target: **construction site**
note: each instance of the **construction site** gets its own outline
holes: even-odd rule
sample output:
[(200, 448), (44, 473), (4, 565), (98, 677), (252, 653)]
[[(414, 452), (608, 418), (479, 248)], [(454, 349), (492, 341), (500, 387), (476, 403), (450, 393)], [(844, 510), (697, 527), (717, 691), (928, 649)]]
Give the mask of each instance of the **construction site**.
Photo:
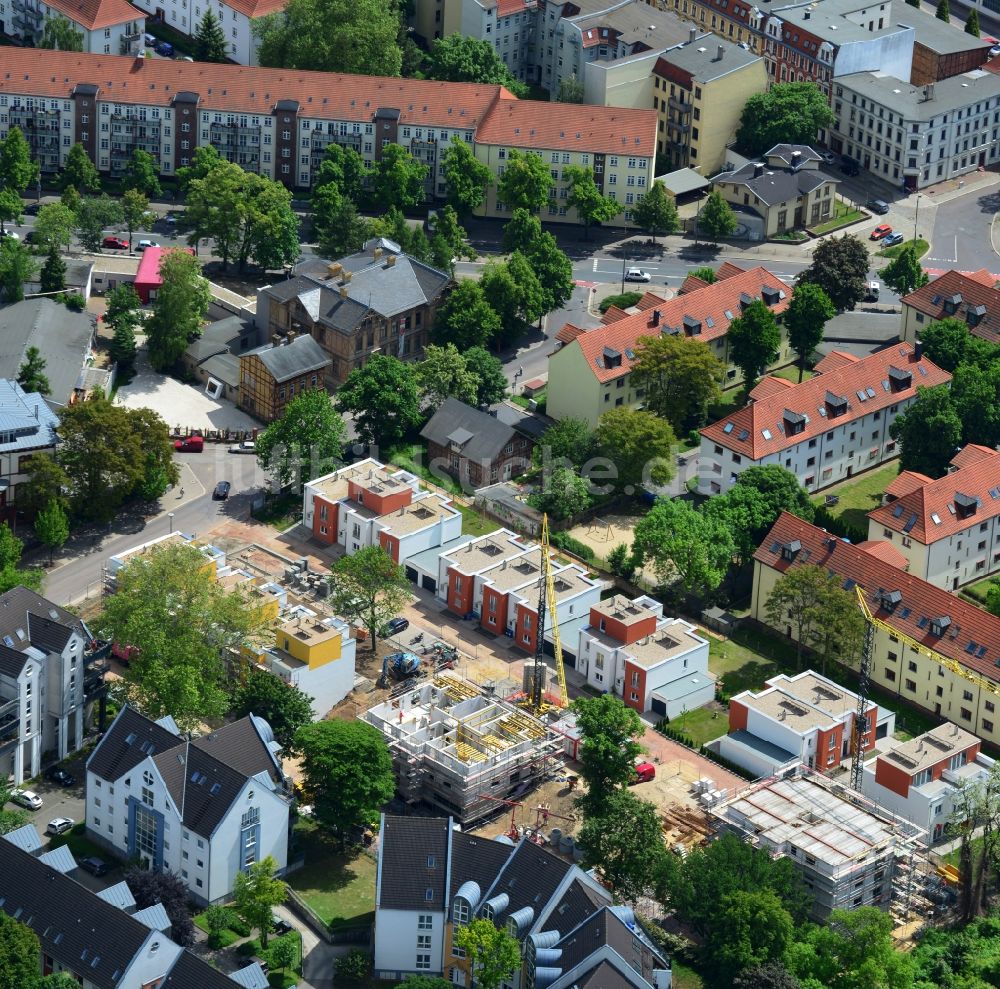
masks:
[(562, 739), (548, 726), (528, 711), (497, 696), (490, 696), (483, 688), (450, 672), (440, 674), (367, 710), (361, 717), (383, 732), (394, 760), (399, 795), (408, 805), (423, 801), (450, 815), (465, 826), (495, 814), (504, 800), (515, 800), (561, 769)]

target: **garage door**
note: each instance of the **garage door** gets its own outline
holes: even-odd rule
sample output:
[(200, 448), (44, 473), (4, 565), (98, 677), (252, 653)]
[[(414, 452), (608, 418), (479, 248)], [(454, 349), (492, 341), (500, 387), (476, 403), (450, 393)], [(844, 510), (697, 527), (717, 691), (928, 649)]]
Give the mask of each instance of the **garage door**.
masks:
[(665, 702), (654, 697), (651, 700), (651, 709), (653, 713), (665, 717), (667, 713)]
[(428, 575), (424, 575), (422, 579), (422, 584), (423, 588), (431, 592), (436, 592), (436, 580), (432, 577)]
[(407, 566), (405, 568), (405, 572), (406, 578), (410, 581), (414, 583), (418, 583), (418, 573), (414, 568)]

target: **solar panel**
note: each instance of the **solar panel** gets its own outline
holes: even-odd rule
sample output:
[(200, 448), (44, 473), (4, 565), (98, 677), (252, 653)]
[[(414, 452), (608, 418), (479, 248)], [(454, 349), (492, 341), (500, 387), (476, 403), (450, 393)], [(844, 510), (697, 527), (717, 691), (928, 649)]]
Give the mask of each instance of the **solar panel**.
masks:
[(910, 516), (905, 525), (903, 531), (905, 533), (909, 533), (912, 529), (916, 523), (917, 519), (917, 515), (915, 513)]

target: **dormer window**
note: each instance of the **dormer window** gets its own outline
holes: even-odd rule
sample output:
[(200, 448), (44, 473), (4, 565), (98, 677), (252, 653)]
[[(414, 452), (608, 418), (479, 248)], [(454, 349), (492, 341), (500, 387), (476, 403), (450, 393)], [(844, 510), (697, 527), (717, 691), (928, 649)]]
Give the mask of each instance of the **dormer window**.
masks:
[(783, 415), (783, 419), (786, 435), (790, 436), (805, 432), (804, 431), (807, 420), (804, 415), (785, 408)]
[(971, 306), (967, 309), (966, 316), (967, 324), (971, 327), (977, 326), (985, 317), (987, 313), (987, 308), (983, 303), (975, 306)]
[(978, 498), (966, 495), (960, 492), (956, 492), (954, 496), (955, 513), (958, 518), (963, 519), (967, 518), (975, 514), (979, 503)]
[(661, 318), (661, 312), (659, 309), (655, 309), (652, 311), (651, 322), (651, 326), (655, 327), (659, 326)]
[(910, 371), (898, 368), (894, 366), (890, 366), (888, 370), (888, 378), (890, 386), (890, 390), (894, 393), (908, 389), (912, 383), (912, 375)]
[(938, 637), (942, 637), (948, 629), (951, 624), (951, 619), (947, 615), (930, 620), (930, 631), (933, 636)]
[(739, 303), (742, 311), (751, 305), (754, 300), (748, 293), (744, 292), (740, 296)]
[(900, 591), (894, 590), (895, 591), (882, 592), (881, 601), (882, 606), (887, 612), (892, 613), (900, 603), (902, 596)]
[(847, 412), (848, 401), (846, 396), (839, 396), (827, 390), (825, 397), (828, 418), (834, 418)]
[(462, 897), (456, 897), (454, 901), (453, 910), (453, 923), (460, 926), (468, 924), (471, 916), (471, 908), (469, 902)]
[(686, 335), (691, 336), (701, 334), (701, 321), (695, 317), (690, 315), (684, 315), (683, 320), (683, 325)]
[(798, 540), (794, 540), (781, 546), (781, 555), (782, 559), (788, 562), (793, 562), (801, 550), (801, 542)]
[(621, 352), (609, 347), (604, 347), (602, 355), (605, 368), (612, 368), (621, 367), (622, 363), (622, 356)]
[(770, 286), (764, 285), (761, 290), (761, 297), (765, 304), (769, 307), (776, 305), (780, 300), (780, 293), (778, 289)]
[(962, 301), (962, 297), (960, 293), (956, 293), (952, 295), (945, 297), (943, 301), (945, 314), (954, 315), (957, 311)]

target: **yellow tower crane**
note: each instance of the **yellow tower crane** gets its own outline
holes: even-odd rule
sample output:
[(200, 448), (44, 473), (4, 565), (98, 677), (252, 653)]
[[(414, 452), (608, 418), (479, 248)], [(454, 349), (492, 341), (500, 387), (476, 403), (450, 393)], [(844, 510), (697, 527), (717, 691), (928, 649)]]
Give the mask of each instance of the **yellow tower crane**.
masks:
[(568, 691), (560, 641), (556, 595), (554, 585), (550, 554), (550, 544), (547, 514), (543, 514), (541, 529), (541, 573), (539, 583), (539, 596), (537, 612), (536, 641), (531, 697), (531, 704), (537, 710), (541, 709), (543, 702), (544, 650), (545, 619), (547, 610), (552, 616), (551, 626), (555, 661), (559, 685), (560, 706), (564, 707), (568, 706)]

